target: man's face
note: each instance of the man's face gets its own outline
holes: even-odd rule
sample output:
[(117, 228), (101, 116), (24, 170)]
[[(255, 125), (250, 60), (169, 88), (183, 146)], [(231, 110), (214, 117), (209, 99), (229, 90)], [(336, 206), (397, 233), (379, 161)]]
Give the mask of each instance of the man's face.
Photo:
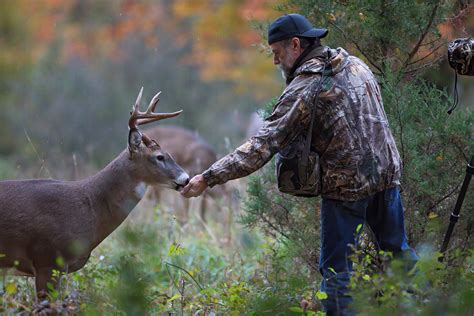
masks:
[(290, 71), (294, 64), (294, 63), (301, 53), (300, 43), (298, 38), (294, 38), (289, 41), (285, 40), (274, 43), (270, 45), (273, 55), (273, 59), (274, 65), (277, 65), (281, 70), (285, 79), (290, 75)]

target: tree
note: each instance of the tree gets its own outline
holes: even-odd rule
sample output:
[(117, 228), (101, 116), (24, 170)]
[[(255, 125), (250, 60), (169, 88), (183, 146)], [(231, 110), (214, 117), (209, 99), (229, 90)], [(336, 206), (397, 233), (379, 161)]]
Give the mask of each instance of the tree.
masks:
[[(268, 90), (276, 94), (280, 86), (275, 77), (268, 75), (273, 73), (273, 68), (266, 55), (261, 53), (266, 49), (265, 45), (258, 45), (260, 41), (260, 36), (258, 28), (252, 28), (252, 24), (257, 24), (256, 21), (275, 18), (277, 13), (271, 8), (282, 1), (256, 0), (206, 1), (194, 1), (186, 0), (173, 2), (173, 12), (177, 17), (192, 24), (192, 31), (189, 35), (192, 46), (192, 52), (187, 60), (193, 64), (199, 65), (201, 69), (201, 78), (207, 81), (220, 81), (224, 80), (232, 83), (237, 92), (251, 91), (258, 99), (263, 100), (268, 97)], [(260, 89), (253, 89), (256, 85)]]

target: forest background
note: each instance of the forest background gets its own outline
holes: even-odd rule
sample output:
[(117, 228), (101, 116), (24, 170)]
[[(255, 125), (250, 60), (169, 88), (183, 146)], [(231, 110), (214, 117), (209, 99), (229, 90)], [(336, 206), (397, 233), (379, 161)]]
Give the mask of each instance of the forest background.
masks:
[[(145, 100), (161, 89), (160, 111), (185, 110), (171, 123), (196, 131), (223, 156), (244, 141), (252, 112), (264, 113), (284, 86), (280, 75), (273, 65), (264, 36), (268, 22), (286, 12), (302, 12), (315, 23), (331, 30), (325, 44), (343, 47), (364, 60), (379, 78), (384, 95), (385, 106), (404, 160), (403, 196), (406, 202), (407, 229), (410, 240), (422, 255), (421, 277), (413, 282), (420, 285), (428, 281), (436, 286), (426, 293), (406, 291), (407, 281), (386, 272), (395, 269), (383, 260), (388, 254), (378, 253), (368, 239), (358, 254), (354, 282), (356, 306), (361, 313), (378, 314), (396, 307), (409, 314), (435, 311), (461, 315), (473, 307), (472, 230), (474, 201), (471, 187), (464, 204), (463, 214), (453, 237), (448, 259), (439, 264), (436, 254), (463, 178), (467, 161), (473, 153), (474, 78), (458, 77), (459, 105), (452, 115), (445, 114), (451, 103), (454, 74), (445, 61), (448, 40), (473, 35), (473, 8), (466, 1), (266, 1), (262, 0), (196, 1), (5, 0), (0, 6), (0, 179), (47, 178), (73, 180), (92, 175), (125, 148), (129, 110), (140, 88), (144, 86)], [(66, 286), (51, 299), (58, 304), (48, 305), (70, 312), (102, 313), (247, 314), (318, 314), (325, 294), (318, 291), (319, 278), (317, 267), (319, 240), (318, 199), (292, 199), (275, 191), (272, 163), (254, 177), (233, 183), (234, 205), (213, 214), (206, 225), (193, 215), (184, 225), (162, 206), (144, 207), (95, 251), (89, 264), (80, 272), (64, 277)], [(31, 282), (23, 278), (9, 277), (3, 281), (2, 311), (9, 313), (36, 309)], [(223, 211), (233, 215), (232, 226), (225, 228), (220, 218)], [(372, 297), (364, 307), (356, 304)]]

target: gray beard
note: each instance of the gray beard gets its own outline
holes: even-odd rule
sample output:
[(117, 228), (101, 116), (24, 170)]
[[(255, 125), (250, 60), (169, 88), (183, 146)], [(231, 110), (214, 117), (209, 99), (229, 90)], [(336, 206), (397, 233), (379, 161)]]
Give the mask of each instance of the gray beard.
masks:
[(284, 67), (280, 64), (279, 66), (278, 64), (278, 67), (280, 70), (282, 76), (285, 81), (286, 81), (289, 75), (288, 70), (284, 69), (286, 68)]

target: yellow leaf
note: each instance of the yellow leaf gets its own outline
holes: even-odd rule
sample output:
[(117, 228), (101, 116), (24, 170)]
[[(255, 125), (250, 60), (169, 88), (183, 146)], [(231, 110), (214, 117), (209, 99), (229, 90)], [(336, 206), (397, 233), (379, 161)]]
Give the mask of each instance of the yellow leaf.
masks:
[(327, 293), (319, 291), (316, 293), (316, 297), (320, 300), (327, 299), (328, 297)]
[(176, 294), (169, 299), (168, 298), (168, 302), (171, 302), (182, 297), (181, 296), (178, 292), (178, 294)]
[(17, 293), (17, 285), (14, 283), (7, 283), (5, 287), (6, 293), (9, 295), (13, 295)]
[(438, 216), (436, 213), (432, 212), (431, 211), (428, 215), (428, 218), (431, 219), (437, 218)]

